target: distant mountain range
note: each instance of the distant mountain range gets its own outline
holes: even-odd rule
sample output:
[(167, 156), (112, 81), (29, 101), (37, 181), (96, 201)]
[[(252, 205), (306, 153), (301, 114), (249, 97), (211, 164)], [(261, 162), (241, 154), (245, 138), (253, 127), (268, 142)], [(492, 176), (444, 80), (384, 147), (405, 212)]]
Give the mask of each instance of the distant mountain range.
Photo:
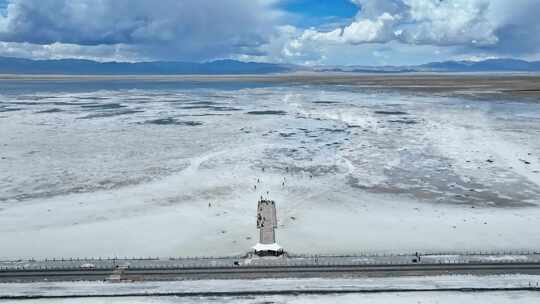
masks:
[(322, 71), (347, 72), (370, 73), (396, 73), (419, 72), (540, 72), (540, 61), (531, 62), (522, 60), (512, 59), (489, 59), (481, 61), (452, 61), (436, 62), (414, 66), (341, 66), (329, 68), (330, 67), (319, 67), (315, 70)]
[(35, 60), (5, 57), (0, 57), (0, 74), (41, 74), (92, 75), (172, 75), (205, 74), (213, 75), (224, 74), (255, 74), (284, 73), (292, 70), (294, 66), (286, 65), (265, 63), (245, 62), (230, 60), (220, 60), (202, 63), (186, 62), (167, 62), (163, 61), (130, 63), (126, 62), (99, 62), (88, 60), (71, 59), (49, 60)]
[(186, 75), (190, 74), (207, 75), (242, 74), (260, 74), (283, 73), (299, 71), (333, 72), (380, 73), (448, 72), (540, 72), (540, 61), (531, 62), (522, 60), (510, 59), (492, 59), (481, 61), (453, 61), (437, 62), (414, 66), (327, 66), (309, 67), (293, 65), (235, 61), (237, 60), (220, 60), (202, 63), (186, 62), (167, 62), (163, 61), (130, 63), (126, 62), (99, 62), (88, 60), (71, 59), (49, 60), (35, 60), (5, 57), (0, 57), (0, 74), (47, 74), (86, 75)]
[(450, 61), (429, 63), (418, 67), (425, 70), (459, 72), (478, 72), (497, 71), (536, 72), (540, 71), (540, 61), (531, 62), (522, 60), (510, 59), (490, 59), (488, 60), (474, 62), (470, 61)]

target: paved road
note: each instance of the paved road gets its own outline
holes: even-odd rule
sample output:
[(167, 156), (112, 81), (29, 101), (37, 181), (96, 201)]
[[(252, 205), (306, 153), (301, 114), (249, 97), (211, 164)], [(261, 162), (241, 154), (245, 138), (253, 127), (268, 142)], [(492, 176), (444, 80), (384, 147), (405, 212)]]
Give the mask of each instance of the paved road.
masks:
[(436, 264), (432, 263), (384, 264), (330, 265), (298, 265), (294, 266), (274, 265), (251, 265), (202, 267), (176, 266), (141, 267), (133, 266), (120, 271), (113, 268), (85, 269), (78, 269), (74, 267), (42, 269), (27, 269), (17, 268), (0, 270), (0, 282), (26, 282), (49, 281), (95, 281), (111, 279), (113, 274), (120, 274), (122, 280), (139, 280), (150, 281), (181, 280), (220, 279), (248, 279), (271, 278), (308, 278), (312, 277), (323, 278), (379, 277), (388, 276), (421, 276), (455, 274), (489, 275), (498, 274), (527, 274), (540, 275), (540, 262), (513, 262), (488, 263), (484, 262), (470, 263), (446, 263)]

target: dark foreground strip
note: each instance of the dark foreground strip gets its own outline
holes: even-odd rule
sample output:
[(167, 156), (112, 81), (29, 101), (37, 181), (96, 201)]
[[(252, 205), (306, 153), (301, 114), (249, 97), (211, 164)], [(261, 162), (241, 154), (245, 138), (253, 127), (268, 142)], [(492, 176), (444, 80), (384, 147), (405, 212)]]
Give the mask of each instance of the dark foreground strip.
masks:
[[(247, 267), (225, 268), (221, 267), (191, 268), (170, 268), (152, 269), (134, 268), (126, 269), (122, 275), (128, 280), (132, 276), (140, 277), (146, 281), (196, 280), (205, 279), (243, 279), (266, 278), (286, 278), (329, 277), (340, 277), (344, 275), (358, 277), (381, 276), (417, 276), (439, 274), (475, 274), (479, 275), (490, 274), (540, 274), (540, 264), (535, 263), (490, 264), (426, 264), (404, 265), (367, 265), (347, 266), (343, 265), (329, 266), (301, 266)], [(103, 281), (113, 274), (113, 269), (107, 270), (30, 270), (0, 271), (0, 283), (14, 282), (63, 281)]]
[(476, 292), (481, 293), (510, 291), (514, 292), (521, 291), (540, 292), (540, 287), (519, 287), (517, 288), (448, 288), (432, 289), (426, 288), (412, 289), (408, 288), (402, 289), (397, 288), (383, 289), (353, 289), (331, 290), (324, 289), (296, 290), (287, 290), (265, 291), (261, 290), (249, 291), (213, 292), (138, 292), (119, 294), (105, 294), (57, 295), (31, 295), (9, 296), (0, 296), (0, 300), (19, 300), (42, 299), (56, 299), (79, 298), (110, 298), (133, 297), (204, 297), (259, 296), (288, 295), (292, 296), (305, 295), (356, 294), (401, 293), (424, 292), (456, 292), (467, 293)]

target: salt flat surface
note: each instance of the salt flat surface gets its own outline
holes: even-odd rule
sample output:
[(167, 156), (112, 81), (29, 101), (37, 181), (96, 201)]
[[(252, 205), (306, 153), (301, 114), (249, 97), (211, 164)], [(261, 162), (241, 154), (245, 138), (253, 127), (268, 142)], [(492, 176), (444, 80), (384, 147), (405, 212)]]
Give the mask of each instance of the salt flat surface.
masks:
[(539, 249), (540, 208), (540, 104), (529, 101), (509, 100), (477, 100), (430, 94), (400, 93), (348, 86), (246, 86), (224, 87), (218, 84), (191, 87), (137, 83), (116, 88), (102, 84), (86, 83), (82, 86), (60, 84), (52, 89), (25, 84), (22, 89), (7, 90), (0, 99), (0, 258), (124, 256), (177, 256), (242, 254), (256, 243), (256, 206), (259, 196), (268, 194), (278, 206), (277, 241), (287, 250), (299, 253), (337, 253)]
[(174, 293), (179, 294), (188, 293), (249, 292), (254, 293), (264, 291), (280, 292), (285, 291), (308, 291), (312, 290), (327, 291), (351, 291), (420, 290), (425, 291), (442, 289), (483, 288), (491, 289), (504, 288), (522, 288), (535, 287), (540, 281), (540, 276), (528, 275), (498, 275), (477, 277), (469, 275), (456, 275), (454, 276), (413, 277), (399, 277), (352, 279), (271, 279), (249, 280), (218, 280), (142, 282), (132, 283), (82, 282), (51, 282), (29, 283), (8, 283), (0, 284), (0, 296), (71, 296), (94, 295), (138, 295), (167, 294)]

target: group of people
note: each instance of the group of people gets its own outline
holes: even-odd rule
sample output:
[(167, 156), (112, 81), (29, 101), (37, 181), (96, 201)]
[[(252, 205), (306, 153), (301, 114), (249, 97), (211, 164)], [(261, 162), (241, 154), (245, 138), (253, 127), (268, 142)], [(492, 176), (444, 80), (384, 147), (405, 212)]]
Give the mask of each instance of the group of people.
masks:
[[(256, 179), (256, 184), (253, 186), (254, 190), (257, 190), (257, 185), (261, 183), (260, 177)], [(283, 179), (281, 183), (281, 187), (284, 188), (286, 185), (286, 177), (283, 177)], [(289, 167), (286, 167), (286, 172), (289, 172)], [(265, 172), (265, 170), (263, 166), (262, 168), (262, 172)], [(310, 174), (310, 178), (312, 177)], [(267, 193), (268, 194), (269, 194), (268, 190)]]

